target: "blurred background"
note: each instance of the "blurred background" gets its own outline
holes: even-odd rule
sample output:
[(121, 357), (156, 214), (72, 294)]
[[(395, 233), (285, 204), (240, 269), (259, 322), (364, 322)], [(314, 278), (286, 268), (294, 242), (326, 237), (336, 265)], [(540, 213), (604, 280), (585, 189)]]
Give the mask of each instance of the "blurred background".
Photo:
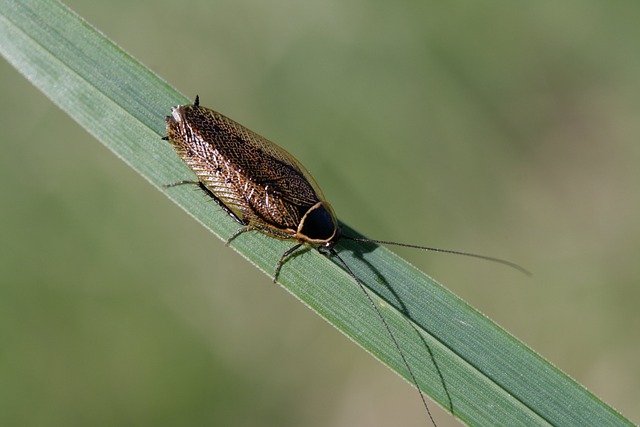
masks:
[[(468, 250), (513, 259), (535, 272), (531, 280), (500, 266), (458, 257), (404, 251), (400, 252), (635, 422), (640, 421), (640, 311), (636, 308), (640, 299), (640, 166), (640, 3), (587, 1), (473, 4), (428, 2), (160, 1), (112, 1), (68, 0), (67, 4), (175, 87), (284, 146), (309, 167), (342, 220), (371, 237)], [(1, 115), (0, 208), (0, 424), (5, 425), (52, 425), (419, 426), (427, 421), (414, 390), (231, 251), (99, 144), (4, 62), (0, 61)], [(458, 425), (456, 420), (436, 409), (439, 426)]]

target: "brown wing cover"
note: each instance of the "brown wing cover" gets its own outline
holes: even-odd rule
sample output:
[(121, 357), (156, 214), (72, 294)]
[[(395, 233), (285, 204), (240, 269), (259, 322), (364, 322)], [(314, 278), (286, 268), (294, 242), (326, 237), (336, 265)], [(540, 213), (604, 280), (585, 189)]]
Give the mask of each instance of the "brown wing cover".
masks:
[(230, 209), (245, 222), (258, 228), (274, 228), (280, 230), (296, 230), (304, 214), (314, 205), (320, 201), (321, 194), (310, 175), (294, 157), (270, 141), (217, 112), (200, 106), (186, 105), (173, 108), (172, 115), (166, 118), (168, 137), (180, 156), (197, 175), (199, 180), (205, 185)]

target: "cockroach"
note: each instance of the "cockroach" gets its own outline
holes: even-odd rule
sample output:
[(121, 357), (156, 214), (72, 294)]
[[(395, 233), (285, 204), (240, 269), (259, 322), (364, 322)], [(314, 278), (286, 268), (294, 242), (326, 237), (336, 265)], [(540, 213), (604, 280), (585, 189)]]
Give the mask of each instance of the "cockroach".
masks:
[(198, 179), (181, 181), (165, 186), (170, 187), (185, 184), (196, 184), (242, 227), (226, 242), (231, 241), (244, 232), (257, 231), (271, 237), (296, 242), (293, 246), (283, 253), (275, 268), (274, 283), (286, 259), (304, 245), (315, 248), (325, 256), (336, 258), (362, 290), (384, 325), (418, 391), (429, 418), (435, 424), (425, 398), (421, 391), (414, 374), (399, 344), (384, 317), (361, 281), (335, 250), (335, 246), (341, 239), (405, 247), (474, 257), (507, 265), (526, 274), (531, 274), (517, 264), (506, 260), (467, 252), (350, 236), (343, 233), (331, 205), (326, 200), (312, 176), (298, 160), (281, 147), (217, 112), (199, 105), (199, 97), (195, 96), (195, 103), (173, 107), (171, 114), (165, 118), (167, 136), (161, 138), (170, 142), (179, 156), (196, 175)]

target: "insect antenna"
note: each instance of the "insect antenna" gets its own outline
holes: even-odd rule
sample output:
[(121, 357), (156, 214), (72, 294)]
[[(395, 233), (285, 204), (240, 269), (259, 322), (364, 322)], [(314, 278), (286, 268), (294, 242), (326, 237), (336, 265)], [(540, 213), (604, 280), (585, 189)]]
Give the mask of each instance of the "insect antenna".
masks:
[(501, 264), (508, 266), (528, 276), (532, 276), (532, 273), (523, 267), (513, 262), (499, 258), (484, 255), (461, 251), (424, 246), (403, 243), (388, 241), (363, 238), (345, 235), (340, 237), (357, 242), (374, 243), (419, 249), (421, 250), (459, 255), (476, 258)]
[(326, 251), (331, 256), (336, 258), (358, 285), (363, 292), (381, 320), (400, 356), (419, 394), (424, 407), (433, 425), (437, 426), (424, 396), (417, 382), (416, 377), (407, 360), (404, 353), (401, 348), (386, 319), (385, 318), (371, 296), (367, 291), (364, 285), (340, 255), (332, 247), (325, 251), (320, 251), (326, 255)]

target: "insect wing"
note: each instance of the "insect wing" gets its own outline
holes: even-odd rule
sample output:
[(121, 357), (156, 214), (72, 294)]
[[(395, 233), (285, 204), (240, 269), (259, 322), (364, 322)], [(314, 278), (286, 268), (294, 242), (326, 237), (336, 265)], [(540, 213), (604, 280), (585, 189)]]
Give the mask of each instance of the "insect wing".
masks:
[(323, 199), (322, 193), (308, 171), (288, 152), (270, 141), (219, 113), (200, 106), (185, 105), (175, 108), (167, 121), (168, 136), (178, 153), (204, 184), (235, 214), (248, 224), (261, 228), (269, 228), (292, 233), (310, 207)]

